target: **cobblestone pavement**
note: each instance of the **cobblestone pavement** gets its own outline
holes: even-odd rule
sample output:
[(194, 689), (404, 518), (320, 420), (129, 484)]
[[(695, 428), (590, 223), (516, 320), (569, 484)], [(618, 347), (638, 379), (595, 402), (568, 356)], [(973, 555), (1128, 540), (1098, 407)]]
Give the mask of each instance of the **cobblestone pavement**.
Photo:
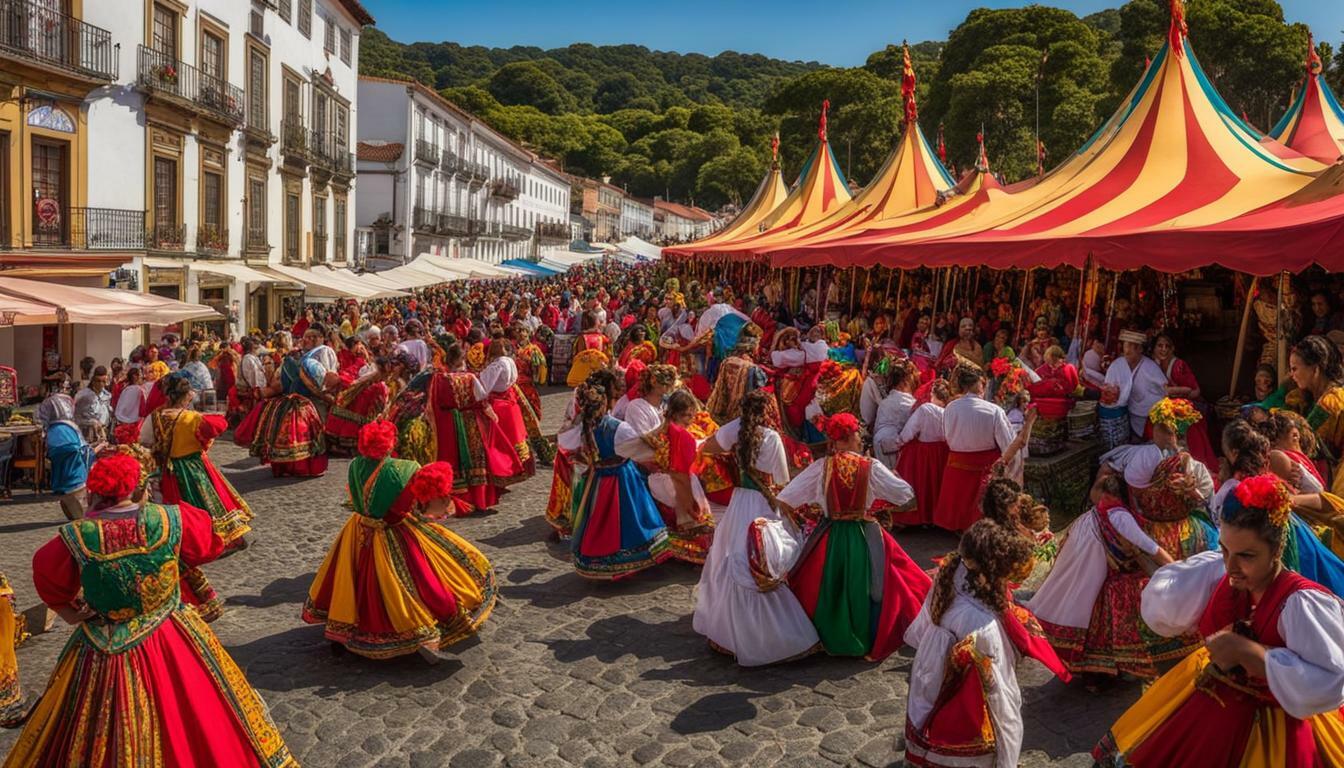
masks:
[[(697, 569), (671, 563), (621, 584), (591, 583), (577, 576), (542, 518), (551, 480), (546, 471), (510, 492), (496, 515), (453, 521), (450, 525), (482, 548), (496, 566), (502, 598), (479, 637), (446, 651), (444, 661), (432, 667), (416, 656), (380, 662), (332, 653), (319, 628), (299, 621), (300, 608), (317, 567), (348, 513), (340, 506), (347, 462), (334, 460), (325, 478), (280, 481), (230, 443), (219, 443), (212, 456), (257, 512), (251, 549), (205, 568), (216, 588), (228, 598), (228, 610), (212, 627), (268, 703), (294, 754), (306, 766), (538, 766), (899, 765), (910, 649), (880, 665), (819, 656), (779, 667), (745, 670), (711, 651), (690, 626)], [(1021, 666), (1026, 726), (1024, 765), (1090, 766), (1087, 751), (1139, 690), (1130, 684), (1098, 696), (1053, 680), (1035, 661)], [(33, 551), (52, 536), (62, 520), (56, 501), (19, 489), (13, 502), (0, 502), (0, 568), (10, 576), (22, 608), (36, 603), (29, 564)], [(39, 693), (70, 630), (61, 625), (19, 648), (22, 681), (29, 693)], [(897, 537), (920, 563), (955, 546), (947, 535), (919, 532)], [(546, 396), (548, 422), (563, 408), (563, 393)], [(8, 752), (17, 732), (0, 730), (0, 756)]]

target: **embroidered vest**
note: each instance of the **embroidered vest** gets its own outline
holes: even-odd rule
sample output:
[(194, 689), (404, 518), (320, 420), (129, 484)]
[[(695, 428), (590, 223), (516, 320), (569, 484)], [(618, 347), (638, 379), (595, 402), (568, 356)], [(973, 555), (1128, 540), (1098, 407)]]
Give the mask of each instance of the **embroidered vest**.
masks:
[(835, 521), (868, 519), (867, 510), (867, 500), (871, 470), (871, 459), (852, 453), (845, 452), (829, 456), (824, 470), (825, 475), (824, 484), (829, 518)]

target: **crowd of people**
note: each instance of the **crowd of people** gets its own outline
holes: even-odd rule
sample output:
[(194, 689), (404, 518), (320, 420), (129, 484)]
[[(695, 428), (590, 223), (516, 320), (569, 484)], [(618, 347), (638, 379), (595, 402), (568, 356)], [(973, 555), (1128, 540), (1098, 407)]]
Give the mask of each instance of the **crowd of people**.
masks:
[[(5, 766), (44, 764), (57, 757), (101, 766), (115, 743), (133, 761), (161, 752), (180, 764), (292, 765), (277, 726), (208, 627), (224, 606), (202, 568), (247, 549), (254, 512), (210, 460), (211, 443), (229, 434), (277, 476), (320, 477), (332, 456), (348, 457), (349, 520), (335, 536), (298, 619), (321, 626), (334, 647), (373, 659), (419, 653), (428, 661), (481, 627), (497, 599), (494, 571), (483, 553), (451, 529), (451, 518), (496, 511), (510, 488), (549, 467), (551, 492), (544, 517), (581, 578), (621, 580), (676, 559), (700, 570), (691, 624), (712, 649), (747, 667), (788, 662), (818, 652), (879, 662), (906, 644), (913, 648), (904, 743), (912, 765), (1016, 766), (1025, 733), (1016, 662), (1029, 655), (1064, 681), (1102, 691), (1124, 675), (1149, 687), (1092, 752), (1100, 765), (1344, 765), (1344, 613), (1336, 596), (1344, 583), (1344, 340), (1325, 290), (1316, 291), (1283, 380), (1263, 355), (1253, 397), (1228, 414), (1207, 404), (1190, 365), (1176, 355), (1176, 316), (1159, 291), (1116, 291), (1092, 307), (1059, 272), (1042, 280), (996, 272), (954, 288), (927, 274), (901, 275), (899, 288), (808, 280), (743, 267), (601, 264), (551, 278), (447, 284), (401, 299), (308, 306), (293, 323), (226, 342), (168, 336), (105, 369), (88, 360), (75, 393), (56, 391), (40, 404), (55, 491), (70, 522), (33, 559), (38, 597), (79, 629), (34, 707), (21, 707), (0, 576), (0, 717), (26, 729)], [(1083, 509), (1050, 509), (1024, 490), (1026, 460), (1060, 440), (1070, 417), (1091, 415), (1104, 450)], [(935, 563), (918, 564), (899, 543), (903, 532), (930, 525), (959, 535), (959, 545)], [(542, 386), (570, 389), (554, 443), (541, 433)], [(153, 729), (127, 705), (100, 706), (109, 689), (129, 691), (157, 714)], [(190, 709), (179, 698), (183, 679), (194, 687)]]

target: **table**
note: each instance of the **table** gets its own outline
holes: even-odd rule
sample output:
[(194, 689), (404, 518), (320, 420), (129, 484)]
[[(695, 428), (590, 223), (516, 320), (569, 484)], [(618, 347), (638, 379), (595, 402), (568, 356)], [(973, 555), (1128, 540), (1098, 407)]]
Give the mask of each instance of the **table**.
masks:
[(9, 493), (11, 475), (15, 468), (32, 469), (34, 476), (34, 492), (39, 494), (44, 483), (46, 458), (45, 451), (45, 432), (39, 424), (22, 425), (5, 424), (0, 426), (0, 440), (12, 437), (16, 440), (9, 464), (6, 468), (4, 477), (0, 478), (0, 488), (7, 497)]
[(1062, 451), (1046, 457), (1027, 457), (1024, 467), (1024, 489), (1051, 509), (1051, 529), (1059, 531), (1085, 510), (1088, 504), (1088, 495), (1103, 451), (1099, 438), (1079, 441), (1070, 440)]

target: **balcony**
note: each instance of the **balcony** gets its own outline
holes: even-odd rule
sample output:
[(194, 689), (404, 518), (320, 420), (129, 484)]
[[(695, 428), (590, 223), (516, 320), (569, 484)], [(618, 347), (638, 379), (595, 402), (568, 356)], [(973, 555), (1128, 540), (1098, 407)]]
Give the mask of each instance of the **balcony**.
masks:
[(309, 134), (300, 117), (296, 116), (291, 116), (281, 120), (281, 133), (280, 138), (282, 154), (286, 162), (303, 167), (307, 166), (310, 160)]
[(185, 252), (185, 225), (181, 224), (164, 223), (150, 226), (146, 229), (145, 238), (145, 246), (148, 250), (161, 251)]
[(423, 139), (417, 139), (415, 146), (415, 161), (427, 164), (431, 166), (436, 166), (439, 164), (441, 157), (440, 151), (436, 145)]
[(489, 179), (489, 167), (482, 163), (465, 161), (461, 172), (467, 179), (469, 186), (474, 187), (482, 186)]
[(0, 0), (0, 56), (68, 72), (86, 80), (105, 83), (115, 81), (119, 75), (117, 51), (109, 31), (83, 22), (72, 16), (62, 13), (34, 0)]
[(198, 228), (196, 240), (196, 248), (199, 253), (206, 255), (223, 255), (229, 252), (229, 232), (227, 228), (208, 224), (203, 224)]
[[(145, 246), (145, 212), (140, 210), (76, 207), (65, 207), (47, 211), (34, 221), (32, 248), (39, 249), (110, 250), (143, 250)], [(0, 250), (13, 247), (9, 242), (0, 243)]]
[(509, 178), (498, 178), (490, 182), (489, 192), (491, 197), (497, 199), (505, 201), (511, 201), (517, 199), (520, 193), (519, 183), (516, 178), (511, 177)]
[(266, 104), (253, 104), (249, 101), (246, 107), (244, 126), (244, 135), (249, 147), (264, 151), (276, 142), (276, 137), (270, 131)]
[(467, 217), (453, 214), (439, 214), (438, 219), (438, 233), (453, 237), (463, 238), (471, 236), (471, 222)]
[(472, 219), (470, 222), (470, 235), (472, 238), (491, 239), (500, 239), (502, 235), (502, 230), (501, 225), (495, 222), (482, 220)]
[(436, 213), (429, 209), (419, 207), (415, 207), (413, 214), (413, 229), (417, 232), (423, 234), (435, 234), (437, 231), (438, 221), (438, 217)]
[(539, 241), (545, 243), (568, 243), (571, 239), (571, 230), (569, 224), (560, 222), (538, 222), (536, 225), (536, 233)]
[(514, 241), (529, 240), (534, 232), (531, 228), (506, 224), (501, 227), (501, 235), (505, 240)]
[(355, 153), (347, 151), (337, 151), (331, 159), (332, 168), (336, 182), (343, 182), (347, 184), (355, 177)]
[(244, 97), (241, 89), (183, 62), (174, 59), (142, 44), (139, 48), (137, 85), (152, 96), (161, 96), (226, 125), (240, 127), (244, 124)]
[(465, 166), (465, 162), (455, 154), (447, 150), (443, 150), (441, 155), (440, 166), (443, 171), (450, 174), (458, 174), (463, 172)]

